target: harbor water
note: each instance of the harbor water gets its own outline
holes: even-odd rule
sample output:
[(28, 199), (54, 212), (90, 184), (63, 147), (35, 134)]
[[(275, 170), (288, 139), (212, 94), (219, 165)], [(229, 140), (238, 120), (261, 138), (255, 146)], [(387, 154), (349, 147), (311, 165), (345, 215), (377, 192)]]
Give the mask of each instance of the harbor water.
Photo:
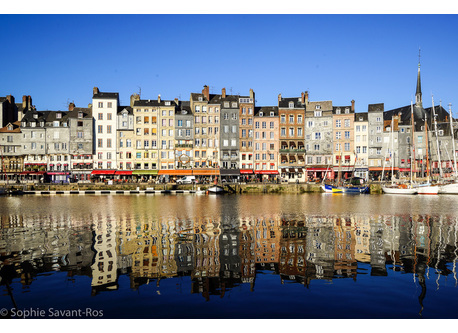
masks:
[(0, 317), (7, 318), (91, 318), (200, 319), (215, 318), (288, 319), (458, 319), (458, 283), (456, 271), (458, 252), (458, 196), (337, 195), (316, 193), (301, 194), (259, 194), (213, 196), (190, 194), (166, 195), (29, 195), (0, 198)]

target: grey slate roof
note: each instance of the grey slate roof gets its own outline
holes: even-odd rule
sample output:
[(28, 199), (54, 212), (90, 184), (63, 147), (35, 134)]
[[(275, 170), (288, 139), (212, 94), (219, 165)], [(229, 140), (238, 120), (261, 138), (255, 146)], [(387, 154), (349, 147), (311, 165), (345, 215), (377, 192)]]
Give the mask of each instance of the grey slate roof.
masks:
[(270, 117), (270, 112), (274, 112), (274, 117), (277, 117), (278, 115), (278, 107), (276, 106), (265, 106), (261, 107), (255, 107), (254, 110), (254, 115), (255, 117), (259, 117), (259, 113), (262, 112), (263, 112), (263, 117)]
[(278, 103), (278, 107), (281, 108), (289, 108), (289, 104), (291, 101), (294, 102), (294, 108), (304, 108), (305, 110), (305, 104), (302, 104), (301, 97), (289, 98), (284, 98), (282, 97), (280, 101)]
[(99, 92), (98, 94), (94, 94), (93, 97), (93, 99), (118, 99), (119, 97), (119, 93), (107, 92)]

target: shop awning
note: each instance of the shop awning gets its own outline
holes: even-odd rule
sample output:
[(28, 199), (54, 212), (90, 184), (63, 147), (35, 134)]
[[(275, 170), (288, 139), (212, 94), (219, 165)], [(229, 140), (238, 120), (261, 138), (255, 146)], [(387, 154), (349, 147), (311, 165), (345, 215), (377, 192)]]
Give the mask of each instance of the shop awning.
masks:
[(132, 171), (130, 170), (117, 170), (115, 173), (115, 175), (132, 175)]
[(159, 170), (133, 170), (132, 173), (132, 175), (157, 175), (159, 172)]
[(189, 176), (193, 174), (191, 169), (169, 169), (165, 169), (163, 170), (159, 170), (158, 173), (159, 175), (163, 175), (180, 176)]
[(331, 171), (332, 169), (333, 168), (319, 167), (307, 167), (307, 172), (320, 171)]
[(275, 175), (279, 174), (278, 170), (257, 170), (256, 169), (255, 174), (270, 175)]
[(19, 174), (23, 175), (42, 175), (46, 173), (46, 171), (24, 171)]
[(253, 174), (253, 170), (249, 169), (241, 169), (240, 172), (240, 174)]
[(240, 170), (238, 169), (220, 169), (220, 175), (223, 176), (236, 176), (240, 175)]
[(220, 170), (218, 169), (194, 169), (192, 174), (195, 175), (211, 175), (215, 176), (220, 174)]
[(68, 175), (71, 173), (69, 172), (48, 172), (48, 175)]
[(113, 175), (115, 174), (115, 170), (94, 170), (90, 173), (93, 175)]

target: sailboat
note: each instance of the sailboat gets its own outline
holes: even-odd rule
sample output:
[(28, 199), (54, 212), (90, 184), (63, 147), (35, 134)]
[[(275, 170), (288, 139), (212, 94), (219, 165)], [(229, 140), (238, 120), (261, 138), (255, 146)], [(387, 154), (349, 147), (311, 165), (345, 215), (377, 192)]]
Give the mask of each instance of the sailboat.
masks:
[(452, 144), (452, 150), (454, 161), (453, 167), (455, 179), (452, 183), (441, 185), (439, 191), (440, 194), (458, 194), (458, 177), (457, 168), (456, 155), (455, 144), (454, 133), (452, 112), (451, 108), (451, 104), (449, 104), (449, 109), (450, 125)]
[[(386, 194), (398, 194), (413, 195), (418, 193), (418, 189), (413, 186), (412, 177), (412, 164), (411, 162), (410, 175), (410, 183), (406, 184), (395, 184), (394, 179), (393, 172), (392, 175), (392, 180), (391, 185), (386, 185), (382, 186), (382, 191)], [(411, 101), (411, 107), (412, 129), (412, 146), (414, 151), (413, 136), (414, 130), (413, 109), (413, 105)], [(393, 146), (393, 118), (392, 120), (391, 128), (392, 134), (392, 148)], [(393, 162), (392, 164), (392, 171), (393, 169)]]
[[(418, 193), (418, 194), (423, 195), (437, 195), (439, 192), (439, 187), (436, 183), (436, 185), (431, 184), (430, 179), (430, 163), (429, 158), (428, 137), (428, 133), (427, 116), (425, 112), (425, 125), (426, 151), (426, 183), (419, 184), (417, 185)], [(434, 104), (434, 99), (433, 102), (433, 117), (435, 117)], [(435, 123), (436, 125), (435, 127), (436, 131), (436, 137), (437, 139), (437, 123)], [(439, 148), (438, 150), (438, 155), (439, 153)]]
[(207, 189), (208, 194), (221, 194), (226, 193), (226, 191), (222, 186), (218, 185), (218, 183), (217, 176), (215, 179), (214, 186), (211, 187)]
[[(326, 193), (337, 193), (360, 194), (367, 194), (370, 192), (370, 188), (368, 184), (363, 184), (361, 178), (354, 178), (354, 171), (355, 167), (353, 169), (352, 176), (348, 183), (341, 184), (340, 178), (341, 179), (340, 171), (341, 173), (341, 157), (339, 160), (339, 171), (337, 184), (333, 185), (324, 183), (324, 179), (321, 186), (322, 190)], [(357, 157), (355, 154), (355, 166), (356, 162)], [(326, 180), (326, 174), (324, 178)]]

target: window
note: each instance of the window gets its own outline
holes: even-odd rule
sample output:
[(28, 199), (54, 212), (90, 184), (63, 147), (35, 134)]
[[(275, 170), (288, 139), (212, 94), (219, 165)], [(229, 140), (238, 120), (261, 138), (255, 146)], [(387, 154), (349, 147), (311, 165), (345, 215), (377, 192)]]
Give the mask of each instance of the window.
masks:
[(111, 125), (107, 125), (107, 133), (110, 134), (112, 133), (112, 126)]
[(321, 117), (322, 115), (322, 111), (314, 111), (314, 117)]
[(107, 102), (107, 108), (112, 108), (112, 102)]
[(322, 133), (319, 132), (315, 133), (315, 140), (321, 140), (321, 134)]
[(350, 139), (350, 131), (345, 131), (344, 136), (345, 134), (345, 139)]
[(294, 102), (290, 101), (289, 104), (289, 108), (294, 108)]
[(103, 148), (103, 140), (102, 139), (98, 139), (98, 148)]
[(294, 115), (289, 115), (289, 123), (294, 123)]
[(340, 140), (341, 138), (341, 132), (336, 132), (336, 140)]
[(280, 133), (281, 136), (286, 136), (286, 128), (281, 128)]
[(286, 123), (286, 115), (281, 115), (280, 118), (280, 122), (282, 123)]
[(350, 127), (350, 120), (349, 119), (345, 119), (344, 122), (344, 126), (346, 127)]
[(98, 102), (98, 106), (99, 108), (103, 108), (103, 102)]
[(339, 128), (341, 127), (341, 121), (342, 120), (338, 119), (336, 121), (336, 127)]

